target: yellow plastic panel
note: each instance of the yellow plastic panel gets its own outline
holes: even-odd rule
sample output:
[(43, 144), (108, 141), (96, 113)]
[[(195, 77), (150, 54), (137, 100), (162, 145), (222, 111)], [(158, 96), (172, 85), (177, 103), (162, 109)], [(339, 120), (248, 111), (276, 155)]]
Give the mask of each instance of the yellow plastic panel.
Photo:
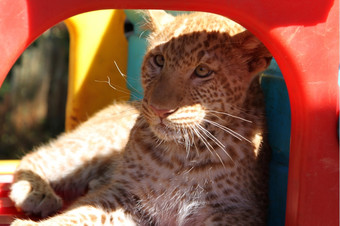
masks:
[[(126, 74), (127, 62), (127, 42), (124, 33), (124, 25), (125, 15), (122, 10), (101, 10), (82, 14), (72, 17), (65, 21), (70, 34), (70, 56), (68, 95), (66, 114), (66, 130), (70, 130), (76, 127), (80, 122), (84, 121), (97, 111), (110, 103), (114, 100), (120, 100), (125, 101), (129, 99), (130, 92), (126, 87), (126, 81), (120, 73), (114, 62), (116, 62), (122, 73)], [(107, 83), (109, 77), (112, 87)]]
[[(3, 174), (12, 174), (15, 170), (20, 161), (18, 160), (0, 160), (0, 175)], [(0, 182), (1, 184), (1, 179)]]

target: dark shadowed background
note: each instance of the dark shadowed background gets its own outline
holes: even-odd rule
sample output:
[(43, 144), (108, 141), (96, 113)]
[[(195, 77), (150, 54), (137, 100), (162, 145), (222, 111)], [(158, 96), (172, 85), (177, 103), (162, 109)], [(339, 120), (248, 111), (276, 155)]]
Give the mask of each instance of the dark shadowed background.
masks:
[(0, 89), (0, 159), (17, 159), (32, 149), (35, 145), (46, 141), (52, 137), (55, 137), (64, 130), (65, 120), (65, 111), (67, 91), (68, 65), (68, 58), (69, 40), (67, 28), (62, 22), (47, 31), (36, 40), (21, 56), (14, 65)]

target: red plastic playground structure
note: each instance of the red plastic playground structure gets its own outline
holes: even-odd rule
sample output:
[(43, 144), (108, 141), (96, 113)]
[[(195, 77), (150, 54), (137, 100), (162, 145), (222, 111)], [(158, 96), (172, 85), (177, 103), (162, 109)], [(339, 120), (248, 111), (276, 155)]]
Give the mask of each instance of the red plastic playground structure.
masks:
[(305, 0), (296, 1), (290, 0), (227, 0), (188, 0), (184, 1), (176, 0), (159, 1), (151, 0), (49, 0), (18, 0), (14, 2), (10, 0), (1, 0), (0, 5), (0, 83), (2, 83), (11, 67), (26, 47), (47, 29), (59, 22), (79, 13), (102, 9), (159, 9), (197, 11), (207, 11), (217, 13), (228, 17), (243, 25), (257, 36), (268, 48), (275, 58), (284, 76), (288, 89), (291, 108), (291, 138), (286, 216), (286, 225), (339, 225), (339, 145), (337, 132), (338, 128), (339, 104), (338, 68), (339, 64), (339, 0), (317, 0), (313, 1)]

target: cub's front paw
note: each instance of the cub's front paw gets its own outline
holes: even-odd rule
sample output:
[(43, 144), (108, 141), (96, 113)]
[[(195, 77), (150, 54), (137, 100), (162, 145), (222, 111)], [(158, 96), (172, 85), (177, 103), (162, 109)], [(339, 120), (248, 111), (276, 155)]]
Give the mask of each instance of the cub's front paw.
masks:
[(16, 207), (28, 214), (40, 215), (41, 217), (45, 217), (54, 213), (58, 211), (62, 206), (62, 199), (56, 195), (52, 188), (42, 180), (40, 181), (29, 182), (28, 180), (20, 180), (12, 184), (11, 188), (10, 197), (14, 202)]

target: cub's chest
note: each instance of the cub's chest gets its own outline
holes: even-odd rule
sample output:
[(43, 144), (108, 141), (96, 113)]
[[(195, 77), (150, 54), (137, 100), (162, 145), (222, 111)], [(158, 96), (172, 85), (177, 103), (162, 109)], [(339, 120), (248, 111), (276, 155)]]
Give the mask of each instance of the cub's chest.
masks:
[[(175, 181), (169, 181), (168, 183), (160, 182), (150, 185), (146, 188), (146, 187), (135, 192), (140, 195), (140, 202), (139, 204), (142, 210), (160, 225), (196, 225), (205, 218), (207, 217), (208, 211), (206, 205), (204, 188), (196, 185), (182, 184), (178, 183)], [(144, 189), (148, 189), (145, 192)]]

